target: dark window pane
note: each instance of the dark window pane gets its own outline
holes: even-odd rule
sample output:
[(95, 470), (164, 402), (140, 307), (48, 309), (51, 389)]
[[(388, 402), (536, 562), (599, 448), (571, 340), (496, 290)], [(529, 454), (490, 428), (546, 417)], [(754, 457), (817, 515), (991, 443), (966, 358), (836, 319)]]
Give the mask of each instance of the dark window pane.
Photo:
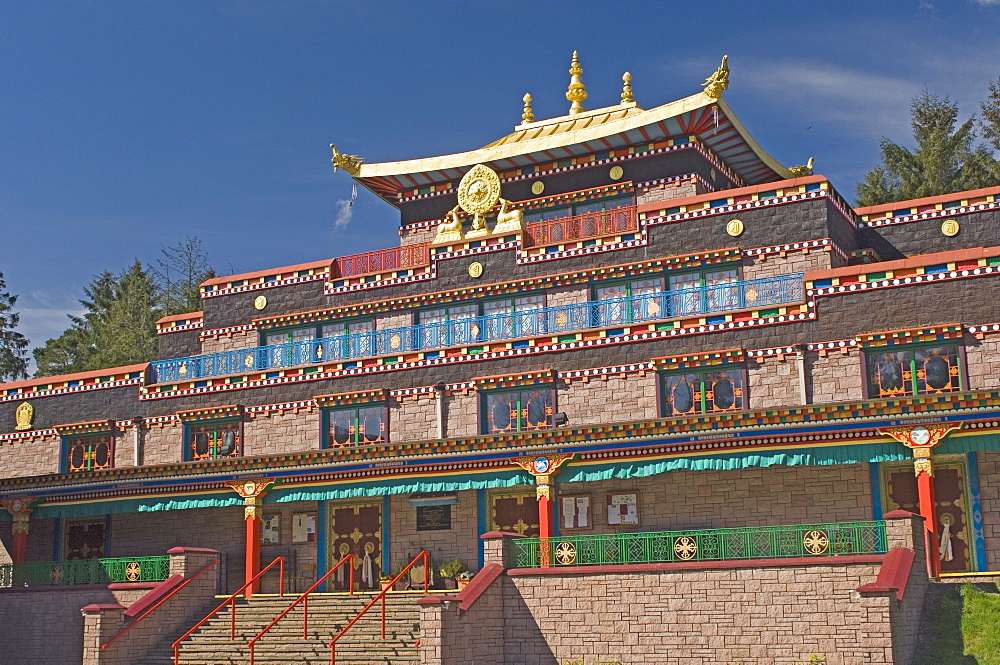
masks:
[(70, 457), (70, 466), (71, 470), (75, 470), (83, 468), (85, 451), (85, 446), (78, 443), (72, 446)]
[(109, 447), (107, 442), (101, 442), (96, 445), (94, 452), (94, 466), (98, 468), (105, 468), (108, 466), (109, 458)]
[(553, 412), (553, 395), (551, 390), (535, 390), (521, 392), (521, 411), (523, 420), (522, 427), (529, 429), (543, 428), (549, 426)]
[(201, 431), (203, 432), (197, 432), (194, 437), (194, 453), (196, 457), (203, 457), (209, 454), (209, 438), (207, 432)]
[(222, 443), (217, 452), (217, 457), (224, 457), (233, 454), (236, 450), (236, 431), (229, 429), (222, 433)]
[(910, 380), (909, 363), (909, 354), (905, 352), (891, 352), (887, 353), (868, 353), (869, 390), (870, 396), (875, 397), (880, 396), (885, 397), (897, 395), (910, 394), (911, 388), (905, 383)]
[(351, 442), (351, 435), (353, 427), (353, 412), (339, 412), (335, 414), (331, 414), (331, 425), (330, 432), (333, 444), (337, 446), (343, 446)]
[(914, 350), (914, 354), (917, 371), (917, 379), (918, 393), (942, 392), (960, 389), (959, 360), (958, 346), (947, 346), (918, 349)]
[(487, 395), (487, 410), (490, 432), (501, 432), (516, 430), (516, 412), (517, 408), (515, 395), (502, 393), (500, 394), (491, 394)]
[(721, 410), (726, 410), (732, 408), (735, 403), (735, 391), (732, 380), (727, 377), (716, 379), (712, 385), (712, 400), (715, 408)]

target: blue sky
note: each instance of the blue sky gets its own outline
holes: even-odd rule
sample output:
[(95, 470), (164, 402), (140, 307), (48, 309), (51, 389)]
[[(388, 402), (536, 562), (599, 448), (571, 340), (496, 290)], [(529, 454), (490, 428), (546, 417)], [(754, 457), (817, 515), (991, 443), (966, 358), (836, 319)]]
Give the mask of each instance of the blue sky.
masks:
[(536, 118), (565, 114), (570, 54), (579, 49), (591, 108), (617, 103), (623, 71), (631, 71), (636, 101), (646, 109), (696, 92), (724, 54), (730, 55), (731, 85), (725, 97), (760, 145), (787, 166), (812, 158), (843, 194), (851, 199), (856, 181), (877, 161), (879, 137), (909, 141), (908, 102), (924, 88), (959, 102), (963, 119), (974, 112), (990, 81), (1000, 77), (1000, 0), (882, 0), (878, 2), (473, 2), (195, 1), (64, 2), (0, 0), (0, 266), (22, 316), (20, 329), (36, 346), (65, 329), (85, 285), (103, 269), (118, 271), (136, 258), (148, 264), (186, 235), (200, 237), (220, 275), (330, 258), (398, 244), (396, 212), (363, 190), (348, 216), (343, 214), (352, 181), (330, 169), (328, 143), (375, 163), (475, 149), (505, 134), (520, 120), (522, 94), (532, 93)]

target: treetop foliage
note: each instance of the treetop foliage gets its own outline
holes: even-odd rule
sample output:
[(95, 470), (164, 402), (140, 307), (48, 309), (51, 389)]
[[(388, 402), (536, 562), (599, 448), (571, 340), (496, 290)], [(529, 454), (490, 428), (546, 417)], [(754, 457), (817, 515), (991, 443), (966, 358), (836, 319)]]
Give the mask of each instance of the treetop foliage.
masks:
[[(989, 96), (981, 104), (981, 117), (977, 120), (975, 114), (956, 128), (958, 121), (958, 105), (946, 97), (939, 97), (926, 90), (915, 98), (911, 105), (911, 126), (916, 147), (913, 151), (886, 138), (881, 141), (881, 162), (865, 175), (863, 181), (857, 184), (857, 205), (861, 207), (991, 186), (1000, 182), (1000, 164), (993, 154), (993, 149), (1000, 151), (1000, 80), (989, 85)], [(991, 145), (976, 145), (977, 125)]]
[(157, 358), (156, 321), (163, 316), (200, 310), (199, 284), (214, 275), (199, 239), (187, 237), (175, 246), (162, 248), (156, 268), (146, 268), (137, 260), (119, 274), (106, 271), (96, 276), (84, 290), (85, 298), (79, 301), (86, 311), (82, 316), (70, 316), (71, 326), (58, 337), (35, 349), (36, 377), (70, 373), (147, 362)]
[(20, 333), (15, 330), (19, 320), (19, 314), (12, 309), (18, 297), (7, 292), (4, 277), (0, 272), (0, 381), (15, 380), (27, 377), (27, 357), (26, 350), (29, 344), (28, 340)]

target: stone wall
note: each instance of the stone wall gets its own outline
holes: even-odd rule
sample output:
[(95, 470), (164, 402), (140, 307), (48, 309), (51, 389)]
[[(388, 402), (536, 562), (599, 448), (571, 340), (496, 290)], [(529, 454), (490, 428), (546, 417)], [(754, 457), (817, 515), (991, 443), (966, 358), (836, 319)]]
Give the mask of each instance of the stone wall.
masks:
[(56, 473), (60, 470), (61, 456), (61, 440), (58, 436), (33, 436), (0, 442), (0, 456), (4, 461), (2, 470), (0, 474), (4, 477), (20, 477)]
[(405, 311), (401, 313), (396, 311), (378, 314), (374, 317), (376, 330), (386, 330), (410, 326), (414, 324), (413, 311)]
[[(390, 403), (389, 424), (389, 441), (412, 441), (429, 440), (437, 438), (438, 430), (437, 419), (437, 398), (434, 393), (401, 398), (394, 403)], [(451, 432), (445, 432), (449, 436), (455, 436)]]
[(767, 665), (803, 663), (815, 653), (830, 665), (867, 665), (871, 663), (909, 665), (915, 646), (926, 583), (920, 521), (909, 516), (890, 520), (887, 529), (888, 547), (910, 548), (915, 554), (903, 600), (897, 601), (895, 588), (865, 587), (879, 580), (883, 556), (848, 556), (819, 559), (794, 559), (509, 570), (496, 576), (495, 571), (505, 559), (502, 534), (486, 534), (486, 568), (457, 599), (430, 597), (421, 600), (422, 662), (426, 665), (457, 665), (468, 662), (492, 665), (555, 665), (571, 660), (588, 664), (612, 661), (628, 664), (686, 665), (690, 663)]
[(994, 571), (1000, 570), (1000, 481), (1000, 451), (980, 451), (975, 453), (978, 465), (983, 534), (985, 542), (986, 557), (985, 570)]
[(243, 430), (245, 456), (288, 453), (320, 449), (321, 442), (320, 412), (318, 408), (299, 407), (294, 409), (256, 413), (246, 419)]
[(580, 304), (590, 300), (590, 291), (589, 287), (584, 286), (553, 287), (545, 291), (545, 307), (553, 307), (574, 304)]
[(259, 343), (259, 331), (255, 330), (248, 330), (203, 337), (201, 339), (201, 353), (206, 354), (245, 349), (257, 346)]
[(143, 464), (149, 465), (175, 463), (181, 461), (184, 455), (184, 426), (178, 421), (152, 424), (145, 429), (143, 444)]
[(576, 379), (569, 383), (560, 385), (557, 394), (556, 410), (567, 413), (571, 427), (605, 423), (653, 419), (658, 416), (656, 372), (648, 372), (644, 374), (610, 375), (597, 376), (589, 379)]
[(805, 249), (760, 256), (750, 256), (744, 255), (742, 262), (742, 279), (747, 280), (771, 277), (794, 273), (828, 269), (838, 266), (834, 261), (835, 253), (828, 247)]
[(859, 401), (863, 399), (863, 386), (864, 380), (861, 354), (856, 348), (823, 352), (807, 352), (806, 359), (807, 394), (811, 403), (819, 404), (832, 402)]
[(697, 179), (692, 179), (654, 185), (647, 187), (636, 196), (636, 201), (639, 205), (656, 202), (664, 202), (676, 199), (695, 196), (705, 193), (705, 188)]
[(979, 390), (1000, 388), (1000, 334), (985, 335), (983, 339), (979, 339), (971, 335), (965, 335), (965, 351), (968, 374), (968, 386), (970, 390)]
[(801, 400), (799, 385), (799, 365), (796, 353), (783, 356), (771, 356), (758, 358), (748, 364), (749, 394), (749, 407), (753, 409), (784, 407), (800, 404)]
[(401, 227), (400, 232), (400, 245), (402, 246), (432, 241), (436, 235), (437, 231), (437, 225), (431, 225), (423, 228), (411, 227)]
[(416, 527), (416, 508), (409, 505), (409, 495), (401, 494), (390, 496), (389, 518), (390, 522), (390, 564), (406, 563), (422, 550), (427, 550), (434, 561), (438, 563), (460, 558), (473, 570), (478, 569), (478, 526), (477, 495), (474, 490), (456, 492), (458, 502), (450, 506), (451, 514), (451, 529), (418, 531)]

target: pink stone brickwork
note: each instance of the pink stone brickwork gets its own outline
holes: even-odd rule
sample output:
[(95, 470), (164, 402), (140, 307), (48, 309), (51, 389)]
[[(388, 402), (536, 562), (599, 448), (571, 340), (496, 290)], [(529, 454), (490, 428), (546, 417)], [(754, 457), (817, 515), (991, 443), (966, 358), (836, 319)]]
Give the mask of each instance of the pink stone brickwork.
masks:
[(986, 555), (986, 571), (1000, 571), (1000, 484), (996, 479), (1000, 478), (1000, 451), (980, 451), (976, 453), (978, 465), (981, 508)]
[(742, 277), (746, 280), (771, 277), (794, 273), (829, 269), (838, 266), (834, 262), (836, 255), (829, 247), (796, 250), (760, 256), (744, 256), (742, 266)]
[(1000, 388), (1000, 334), (991, 334), (986, 336), (981, 340), (971, 335), (965, 335), (965, 353), (968, 372), (968, 387), (972, 390), (979, 390)]
[(749, 390), (749, 404), (751, 409), (762, 409), (793, 405), (801, 403), (799, 384), (799, 366), (795, 353), (779, 357), (772, 356), (755, 359), (748, 364)]
[(406, 227), (400, 228), (400, 245), (402, 246), (427, 242), (432, 242), (437, 232), (437, 225), (431, 225), (423, 228)]
[(590, 289), (586, 286), (568, 286), (551, 288), (545, 291), (545, 305), (548, 307), (554, 307), (575, 304), (580, 304), (586, 302), (590, 299)]
[(617, 528), (607, 526), (607, 503), (609, 494), (638, 492), (640, 525), (625, 530), (642, 531), (738, 527), (835, 522), (873, 519), (868, 465), (864, 464), (751, 468), (737, 470), (681, 470), (643, 478), (617, 479), (591, 483), (559, 483), (556, 476), (559, 495), (588, 495), (593, 509), (593, 529), (578, 533), (606, 533)]
[(829, 350), (824, 356), (820, 352), (812, 351), (806, 353), (807, 391), (809, 402), (819, 404), (831, 402), (858, 401), (863, 400), (863, 372), (861, 355), (857, 349), (844, 350)]
[(206, 354), (246, 349), (259, 345), (259, 332), (256, 330), (249, 330), (216, 335), (202, 338), (202, 346), (201, 353)]
[(3, 477), (17, 477), (48, 474), (59, 472), (61, 461), (61, 439), (57, 436), (35, 436), (0, 442), (0, 456), (3, 460)]
[(409, 311), (401, 312), (396, 311), (376, 314), (374, 318), (375, 322), (375, 328), (378, 330), (388, 330), (413, 325), (413, 313)]
[[(421, 394), (413, 397), (403, 397), (390, 404), (389, 424), (390, 428), (390, 441), (415, 441), (436, 439), (438, 430), (436, 398), (435, 394)], [(449, 431), (445, 435), (454, 436)]]
[(705, 188), (698, 180), (682, 180), (674, 182), (649, 186), (642, 192), (637, 194), (636, 199), (639, 205), (676, 199), (699, 195), (706, 192)]
[(559, 385), (557, 395), (557, 410), (568, 414), (570, 426), (654, 419), (658, 416), (656, 372), (647, 372), (643, 374), (611, 375), (596, 376), (588, 379), (575, 379), (571, 383)]
[(390, 495), (389, 519), (390, 533), (390, 563), (406, 563), (422, 550), (427, 550), (434, 561), (439, 562), (460, 558), (474, 571), (478, 568), (478, 547), (477, 532), (478, 528), (477, 493), (473, 490), (456, 492), (458, 502), (450, 506), (451, 516), (451, 529), (416, 531), (416, 507), (409, 505), (409, 494)]
[(243, 430), (244, 442), (244, 455), (248, 456), (299, 452), (309, 450), (315, 450), (321, 447), (320, 412), (318, 408), (301, 407), (294, 409), (278, 412), (273, 411), (253, 414), (246, 419)]
[(143, 448), (143, 461), (145, 465), (175, 463), (183, 460), (184, 443), (184, 427), (179, 421), (162, 424), (154, 424), (147, 427), (144, 433)]
[(473, 436), (480, 433), (479, 413), (480, 409), (480, 393), (473, 390), (466, 392), (454, 392), (445, 397), (445, 406), (448, 420), (447, 437)]

